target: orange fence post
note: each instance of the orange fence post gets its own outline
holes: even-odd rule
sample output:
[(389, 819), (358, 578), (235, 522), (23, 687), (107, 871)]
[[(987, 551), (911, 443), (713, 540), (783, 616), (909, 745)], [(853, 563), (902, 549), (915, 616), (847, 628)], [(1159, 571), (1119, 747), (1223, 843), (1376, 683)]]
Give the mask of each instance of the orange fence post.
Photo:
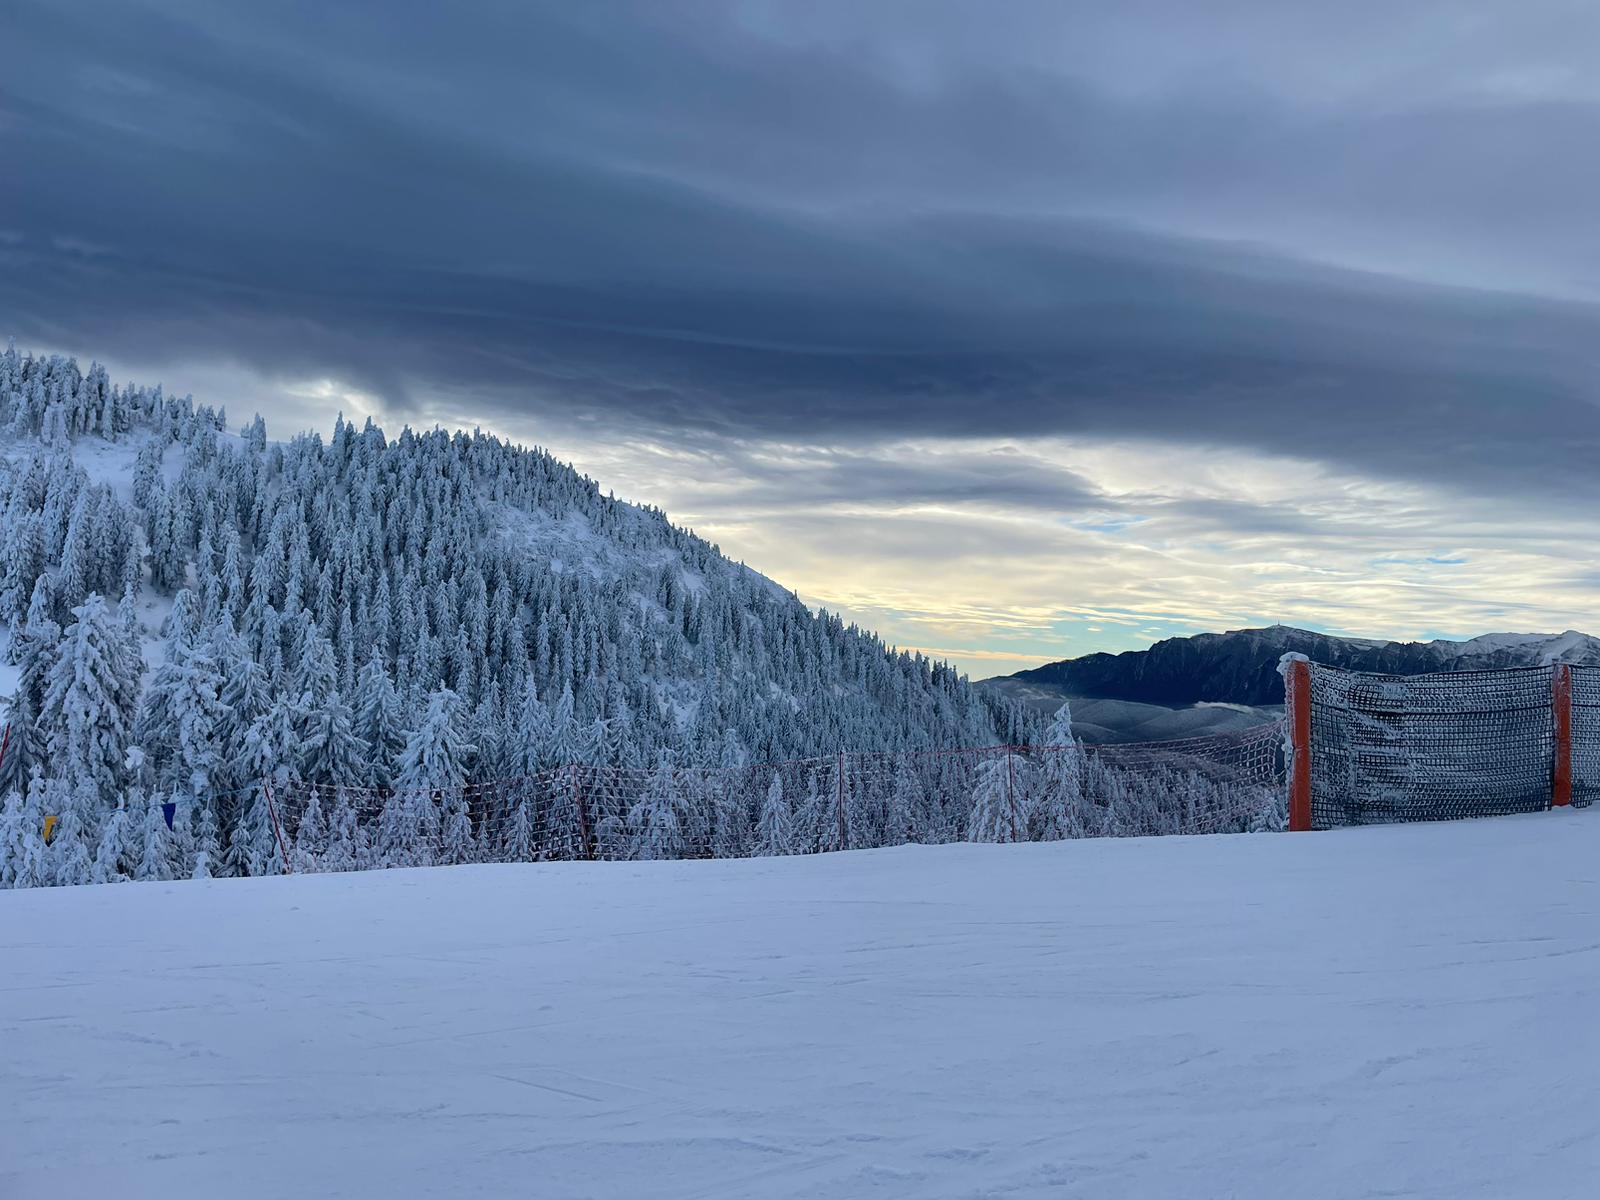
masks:
[(1569, 664), (1554, 664), (1552, 676), (1552, 709), (1554, 738), (1551, 806), (1556, 807), (1570, 805), (1572, 798), (1572, 672)]
[(1294, 659), (1289, 665), (1286, 682), (1291, 753), (1289, 791), (1289, 830), (1294, 831), (1310, 831), (1312, 826), (1311, 769), (1311, 706), (1310, 663), (1303, 659)]

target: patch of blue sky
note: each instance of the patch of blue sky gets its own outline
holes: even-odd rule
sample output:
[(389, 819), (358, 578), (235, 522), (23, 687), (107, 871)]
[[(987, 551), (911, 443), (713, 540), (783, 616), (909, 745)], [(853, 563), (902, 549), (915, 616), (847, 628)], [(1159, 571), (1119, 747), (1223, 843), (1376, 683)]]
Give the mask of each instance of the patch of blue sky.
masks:
[(1370, 564), (1375, 567), (1414, 566), (1454, 566), (1467, 564), (1471, 561), (1467, 556), (1456, 554), (1409, 555), (1399, 554), (1386, 554), (1371, 559)]
[(1088, 532), (1111, 534), (1117, 534), (1149, 520), (1146, 516), (1134, 514), (1119, 514), (1097, 513), (1086, 516), (1061, 518), (1060, 523), (1067, 527)]

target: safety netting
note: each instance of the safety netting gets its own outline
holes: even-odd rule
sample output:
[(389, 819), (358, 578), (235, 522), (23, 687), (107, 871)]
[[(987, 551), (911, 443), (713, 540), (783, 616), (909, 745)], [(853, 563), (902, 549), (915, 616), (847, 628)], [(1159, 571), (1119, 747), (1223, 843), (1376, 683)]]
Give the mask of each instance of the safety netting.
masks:
[(1006, 746), (926, 752), (857, 753), (725, 768), (694, 768), (663, 762), (651, 769), (570, 764), (523, 778), (432, 788), (368, 788), (293, 780), (274, 784), (272, 802), (283, 859), (292, 870), (308, 871), (472, 862), (739, 857), (957, 841), (1008, 842), (1082, 837), (1214, 833), (1283, 828), (1282, 727), (1267, 724), (1224, 735), (1126, 746)]
[[(1311, 825), (1317, 829), (1373, 823), (1440, 820), (1544, 810), (1551, 803), (1555, 745), (1551, 667), (1401, 676), (1348, 671), (1310, 663)], [(1588, 780), (1600, 788), (1600, 677), (1585, 678)]]
[(1600, 667), (1586, 666), (1571, 666), (1571, 725), (1572, 803), (1574, 807), (1587, 807), (1600, 795)]

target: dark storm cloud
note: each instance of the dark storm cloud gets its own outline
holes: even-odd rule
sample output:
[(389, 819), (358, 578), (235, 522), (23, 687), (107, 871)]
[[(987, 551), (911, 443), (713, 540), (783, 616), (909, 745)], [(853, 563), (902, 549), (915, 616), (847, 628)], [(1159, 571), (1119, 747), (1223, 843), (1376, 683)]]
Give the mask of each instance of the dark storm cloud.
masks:
[[(0, 82), (0, 327), (22, 338), (136, 361), (227, 360), (282, 379), (332, 376), (378, 392), (404, 412), (441, 393), (474, 414), (837, 446), (881, 438), (1088, 433), (1284, 451), (1423, 480), (1513, 488), (1586, 471), (1600, 445), (1594, 378), (1600, 238), (1586, 210), (1600, 180), (1585, 62), (1597, 25), (1571, 6), (1526, 7), (1513, 26), (1469, 5), (1341, 8), (1339, 20), (1292, 6), (1005, 6), (527, 5), (242, 7), (24, 4), (12, 14)], [(1067, 481), (991, 483), (1080, 503)]]

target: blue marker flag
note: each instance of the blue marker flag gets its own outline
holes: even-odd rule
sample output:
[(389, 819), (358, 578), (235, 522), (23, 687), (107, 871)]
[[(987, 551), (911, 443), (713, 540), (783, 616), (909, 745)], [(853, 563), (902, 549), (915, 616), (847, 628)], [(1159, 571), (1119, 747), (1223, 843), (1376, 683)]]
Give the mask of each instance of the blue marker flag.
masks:
[(164, 802), (161, 806), (164, 818), (169, 830), (173, 828), (176, 808), (175, 802)]

